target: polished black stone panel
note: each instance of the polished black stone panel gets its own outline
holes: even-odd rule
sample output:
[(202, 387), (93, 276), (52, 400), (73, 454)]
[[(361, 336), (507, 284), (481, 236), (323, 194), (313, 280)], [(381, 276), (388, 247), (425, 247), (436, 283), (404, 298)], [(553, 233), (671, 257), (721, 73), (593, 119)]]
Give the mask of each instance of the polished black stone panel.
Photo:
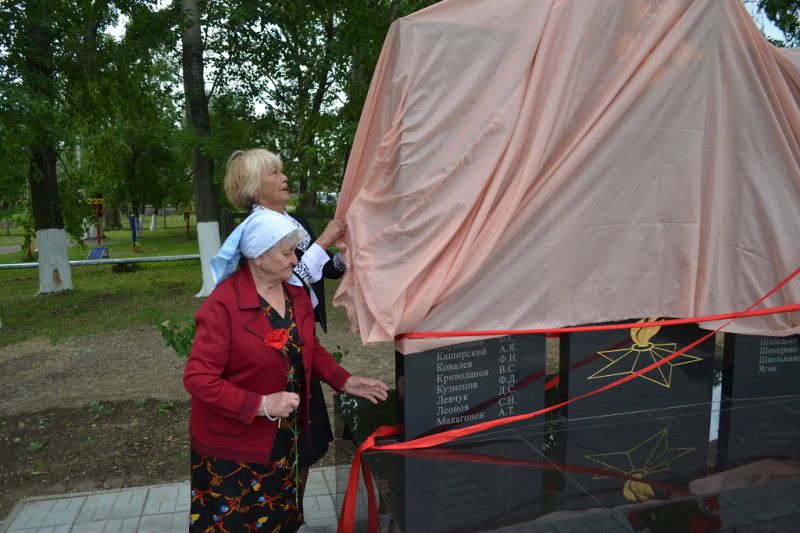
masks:
[(397, 352), (396, 365), (399, 415), (398, 419), (404, 427), (405, 440), (437, 431), (469, 426), (488, 421), (542, 409), (544, 400), (545, 337), (540, 335), (518, 335), (456, 344), (406, 356)]
[(724, 338), (724, 394), (728, 397), (736, 399), (800, 394), (800, 335), (784, 337), (776, 337), (733, 334), (726, 334)]
[[(729, 421), (745, 415), (771, 429), (752, 438), (761, 448), (754, 453), (752, 441), (745, 453), (728, 443), (725, 447), (707, 437), (712, 404), (685, 412), (680, 407), (570, 420), (551, 418), (489, 435), (474, 435), (469, 442), (451, 443), (432, 449), (398, 452), (368, 452), (364, 457), (378, 481), (379, 489), (401, 531), (629, 531), (633, 529), (656, 531), (689, 531), (704, 524), (723, 531), (746, 528), (758, 531), (777, 525), (788, 531), (800, 523), (800, 445), (794, 436), (800, 425), (800, 396), (775, 400), (752, 399), (738, 401), (729, 411), (723, 408), (721, 418)], [(362, 416), (362, 431), (368, 433), (367, 420), (378, 423), (376, 417)], [(376, 408), (366, 404), (348, 412), (363, 412)]]
[[(396, 480), (395, 487), (387, 486), (387, 500), (394, 513), (395, 518), (403, 531), (479, 531), (528, 520), (541, 514), (542, 500), (542, 472), (541, 468), (520, 466), (532, 455), (531, 443), (518, 439), (512, 439), (424, 450), (396, 456), (392, 465), (379, 465), (387, 454), (376, 453), (368, 458), (382, 486), (391, 478)], [(388, 477), (382, 478), (380, 473), (389, 471)]]
[(774, 401), (762, 399), (731, 400), (721, 414), (720, 433), (720, 446), (724, 452), (725, 463), (721, 466), (728, 467), (751, 463), (758, 460), (772, 458), (782, 460), (800, 460), (800, 400), (795, 397), (784, 397)]
[(568, 509), (584, 509), (592, 502), (587, 500), (587, 493), (591, 495), (591, 500), (599, 500), (606, 508), (658, 499), (666, 499), (688, 495), (690, 481), (705, 474), (708, 457), (709, 412), (704, 415), (656, 418), (636, 414), (611, 420), (594, 419), (574, 423), (567, 422), (568, 428), (564, 440), (566, 448), (566, 464), (570, 466), (569, 474), (584, 490), (565, 494), (564, 506)]
[[(560, 383), (568, 398), (575, 398), (629, 375), (665, 358), (709, 333), (693, 325), (641, 328), (572, 333), (561, 337)], [(644, 410), (710, 402), (712, 390), (715, 346), (713, 336), (707, 340), (659, 367), (614, 388), (577, 401), (569, 405), (563, 416), (574, 418)]]

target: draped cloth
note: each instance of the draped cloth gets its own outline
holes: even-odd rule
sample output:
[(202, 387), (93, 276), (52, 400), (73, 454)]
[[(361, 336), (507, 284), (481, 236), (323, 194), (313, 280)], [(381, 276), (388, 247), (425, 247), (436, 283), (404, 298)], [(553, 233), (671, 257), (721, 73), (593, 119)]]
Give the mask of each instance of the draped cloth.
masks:
[[(800, 52), (775, 47), (763, 38), (741, 0), (447, 0), (394, 22), (388, 32), (364, 108), (344, 178), (336, 217), (344, 217), (349, 229), (340, 245), (348, 268), (333, 302), (346, 308), (352, 326), (365, 343), (387, 341), (404, 332), (546, 328), (655, 316), (683, 318), (744, 310), (800, 264)], [(737, 320), (727, 331), (781, 336), (800, 332), (800, 315), (792, 313)], [(795, 280), (763, 303), (764, 307), (800, 302), (800, 281)], [(423, 341), (406, 341), (405, 354), (424, 349)]]

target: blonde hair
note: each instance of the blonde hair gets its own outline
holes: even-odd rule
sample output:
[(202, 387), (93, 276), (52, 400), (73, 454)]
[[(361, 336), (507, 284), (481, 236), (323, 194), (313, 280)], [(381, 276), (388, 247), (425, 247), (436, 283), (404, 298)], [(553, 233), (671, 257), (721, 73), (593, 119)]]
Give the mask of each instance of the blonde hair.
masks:
[(255, 203), (261, 189), (261, 174), (265, 169), (271, 172), (280, 171), (284, 168), (280, 157), (265, 149), (257, 148), (246, 150), (236, 150), (228, 159), (224, 181), (225, 192), (230, 202), (235, 206), (242, 209), (248, 209)]

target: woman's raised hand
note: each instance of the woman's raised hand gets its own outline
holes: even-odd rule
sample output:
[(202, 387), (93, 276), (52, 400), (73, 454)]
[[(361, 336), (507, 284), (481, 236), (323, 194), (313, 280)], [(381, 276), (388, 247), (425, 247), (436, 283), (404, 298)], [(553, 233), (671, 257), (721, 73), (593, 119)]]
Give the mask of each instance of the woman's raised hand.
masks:
[(346, 230), (346, 224), (343, 220), (333, 219), (328, 224), (320, 236), (315, 241), (318, 245), (325, 249), (334, 244), (334, 242), (342, 236)]

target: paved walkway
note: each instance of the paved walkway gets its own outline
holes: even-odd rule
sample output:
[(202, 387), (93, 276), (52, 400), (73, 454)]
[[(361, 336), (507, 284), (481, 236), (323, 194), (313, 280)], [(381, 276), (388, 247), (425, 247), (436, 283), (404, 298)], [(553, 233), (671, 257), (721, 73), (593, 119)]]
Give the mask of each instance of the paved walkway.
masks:
[[(188, 482), (161, 485), (28, 498), (19, 503), (0, 526), (0, 532), (39, 533), (105, 533), (118, 532), (183, 533), (187, 531), (190, 499)], [(316, 533), (336, 532), (337, 519), (349, 475), (349, 466), (311, 468), (305, 494), (304, 505), (306, 521)], [(360, 530), (365, 531), (366, 510), (365, 505), (357, 509), (356, 518)], [(361, 493), (358, 499), (359, 503), (367, 501)]]

